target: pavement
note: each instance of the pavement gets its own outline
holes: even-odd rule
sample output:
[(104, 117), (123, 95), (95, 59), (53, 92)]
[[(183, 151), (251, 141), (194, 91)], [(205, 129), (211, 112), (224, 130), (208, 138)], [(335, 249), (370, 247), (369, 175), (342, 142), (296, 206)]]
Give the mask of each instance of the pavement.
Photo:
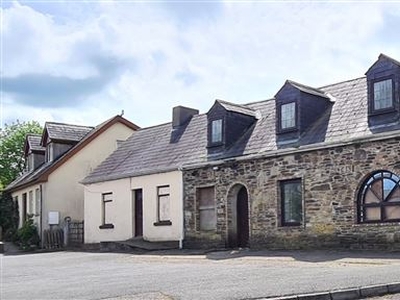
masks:
[(6, 254), (0, 255), (1, 269), (0, 299), (91, 299), (124, 300), (149, 299), (158, 300), (187, 299), (246, 299), (325, 300), (356, 299), (390, 294), (390, 299), (400, 299), (400, 287), (400, 253), (379, 252), (317, 251), (253, 251), (246, 249), (205, 252), (201, 250), (166, 250), (141, 253), (108, 253), (71, 251), (32, 253), (24, 253), (6, 244)]

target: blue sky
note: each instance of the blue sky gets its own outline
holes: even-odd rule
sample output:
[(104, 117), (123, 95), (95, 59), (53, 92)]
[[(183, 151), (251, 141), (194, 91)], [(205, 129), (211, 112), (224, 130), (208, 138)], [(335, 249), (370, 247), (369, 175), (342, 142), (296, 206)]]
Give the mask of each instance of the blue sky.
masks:
[(272, 98), (287, 79), (316, 87), (363, 76), (381, 52), (400, 61), (400, 2), (362, 1), (192, 1), (9, 1), (1, 0), (1, 125), (18, 120), (55, 121), (88, 125), (96, 125), (124, 110), (124, 116), (142, 128), (170, 121), (173, 106), (181, 105), (196, 108), (205, 113), (217, 98), (238, 103), (245, 103)]

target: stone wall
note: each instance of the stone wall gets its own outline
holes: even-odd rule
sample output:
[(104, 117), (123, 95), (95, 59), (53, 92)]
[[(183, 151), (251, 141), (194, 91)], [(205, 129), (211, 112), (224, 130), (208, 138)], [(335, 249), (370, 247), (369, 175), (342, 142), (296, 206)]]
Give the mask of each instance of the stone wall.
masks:
[[(359, 187), (368, 175), (377, 170), (388, 170), (400, 176), (400, 138), (381, 141), (373, 141), (312, 151), (288, 154), (243, 161), (230, 160), (221, 165), (183, 171), (185, 223), (185, 247), (195, 247), (218, 248), (227, 246), (228, 226), (233, 205), (228, 192), (238, 184), (246, 186), (249, 197), (249, 216), (250, 230), (249, 247), (254, 248), (287, 249), (331, 248), (374, 249), (400, 249), (400, 223), (357, 224), (357, 198)], [(279, 181), (284, 180), (301, 178), (303, 186), (303, 222), (299, 227), (283, 227), (280, 223), (280, 202)], [(199, 222), (196, 200), (196, 187), (215, 186), (217, 225), (216, 231), (201, 232), (197, 223)]]

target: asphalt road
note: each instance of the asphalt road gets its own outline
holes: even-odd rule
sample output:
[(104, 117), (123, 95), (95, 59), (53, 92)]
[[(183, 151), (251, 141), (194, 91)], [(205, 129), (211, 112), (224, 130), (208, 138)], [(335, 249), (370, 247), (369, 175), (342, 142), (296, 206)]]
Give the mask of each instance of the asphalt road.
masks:
[(245, 299), (314, 292), (394, 282), (400, 282), (400, 254), (347, 253), (343, 252), (238, 252), (224, 251), (211, 253), (204, 255), (190, 255), (186, 252), (182, 253), (161, 252), (150, 255), (141, 255), (110, 253), (64, 252), (0, 256), (0, 300), (14, 299), (148, 299), (159, 300), (182, 299)]

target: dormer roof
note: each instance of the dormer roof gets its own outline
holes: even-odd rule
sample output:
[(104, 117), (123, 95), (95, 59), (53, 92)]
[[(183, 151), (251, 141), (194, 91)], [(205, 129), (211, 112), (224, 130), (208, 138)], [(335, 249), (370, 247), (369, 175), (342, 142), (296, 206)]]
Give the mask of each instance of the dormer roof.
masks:
[[(133, 130), (141, 129), (138, 126), (119, 115), (117, 115), (94, 127), (83, 126), (51, 122), (47, 122), (40, 141), (42, 142), (47, 140), (43, 137), (49, 133), (49, 131), (45, 129), (49, 128), (53, 138), (58, 137), (56, 140), (60, 137), (64, 137), (64, 141), (71, 141), (74, 137), (77, 138), (81, 135), (81, 139), (71, 148), (57, 159), (52, 161), (46, 162), (38, 168), (27, 173), (23, 174), (7, 186), (5, 190), (11, 191), (38, 183), (47, 181), (48, 176), (66, 162), (100, 135), (116, 123), (120, 123)], [(51, 130), (57, 128), (67, 129), (66, 131), (60, 130)], [(71, 133), (69, 129), (76, 130)], [(63, 133), (68, 132), (67, 135)]]
[(65, 142), (78, 142), (87, 134), (94, 129), (94, 127), (88, 126), (84, 126), (68, 124), (63, 123), (51, 122), (46, 122), (44, 127), (44, 131), (42, 136), (41, 143), (42, 146), (46, 146), (47, 139), (58, 141)]
[(24, 147), (24, 155), (27, 156), (29, 152), (29, 151), (34, 152), (44, 153), (45, 149), (45, 147), (41, 146), (40, 141), (41, 143), (41, 135), (35, 134), (28, 134), (26, 137)]
[(254, 117), (256, 116), (256, 111), (246, 106), (232, 103), (227, 101), (217, 99), (215, 102), (216, 103), (220, 104), (225, 110), (233, 112), (238, 113), (249, 116)]
[(382, 62), (382, 61), (386, 61), (392, 63), (392, 64), (398, 66), (396, 67), (400, 67), (400, 62), (386, 55), (381, 53), (379, 56), (377, 61), (369, 68), (365, 74), (366, 75), (368, 75), (369, 72), (376, 67), (376, 65)]
[(285, 84), (282, 87), (275, 96), (275, 97), (288, 85), (289, 85), (297, 89), (302, 92), (320, 97), (328, 99), (330, 99), (328, 95), (323, 91), (319, 89), (315, 88), (302, 84), (296, 82), (292, 80), (286, 80)]

